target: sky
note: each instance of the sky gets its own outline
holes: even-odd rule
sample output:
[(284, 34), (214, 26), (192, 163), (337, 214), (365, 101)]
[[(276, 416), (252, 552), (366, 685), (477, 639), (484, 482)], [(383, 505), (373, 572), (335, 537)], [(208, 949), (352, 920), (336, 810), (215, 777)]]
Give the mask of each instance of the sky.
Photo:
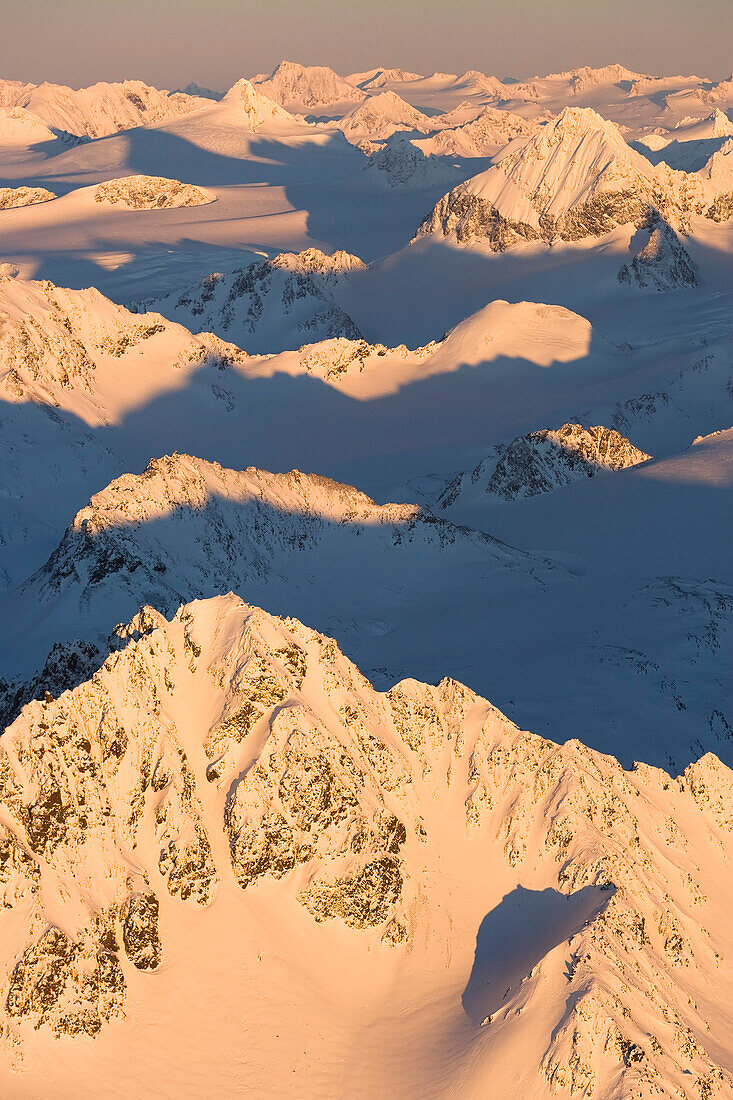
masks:
[(78, 87), (102, 79), (138, 78), (169, 90), (193, 82), (224, 91), (239, 77), (269, 71), (282, 59), (329, 65), (343, 74), (378, 67), (398, 66), (422, 73), (475, 69), (501, 76), (528, 77), (580, 66), (619, 62), (634, 70), (659, 75), (694, 74), (720, 80), (730, 74), (733, 63), (733, 0), (611, 0), (25, 0), (12, 4), (5, 0), (0, 33), (0, 77), (37, 83), (46, 80)]

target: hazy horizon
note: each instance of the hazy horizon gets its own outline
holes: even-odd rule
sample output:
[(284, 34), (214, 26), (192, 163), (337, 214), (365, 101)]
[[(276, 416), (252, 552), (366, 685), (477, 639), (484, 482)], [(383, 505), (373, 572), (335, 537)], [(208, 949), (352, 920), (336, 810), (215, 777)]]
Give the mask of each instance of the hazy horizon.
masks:
[[(699, 0), (693, 29), (687, 0), (559, 0), (552, 10), (540, 0), (528, 0), (520, 7), (510, 0), (456, 0), (448, 7), (443, 0), (413, 0), (395, 5), (385, 0), (374, 0), (368, 11), (337, 4), (334, 0), (314, 0), (305, 8), (294, 8), (283, 0), (272, 0), (267, 6), (221, 0), (214, 7), (199, 0), (156, 0), (154, 7), (142, 0), (66, 0), (62, 6), (47, 0), (26, 0), (19, 8), (6, 12), (0, 46), (0, 77), (38, 83), (45, 80), (77, 87), (103, 80), (138, 78), (160, 87), (175, 88), (193, 81), (223, 91), (239, 77), (273, 69), (284, 57), (305, 64), (327, 64), (342, 74), (384, 66), (397, 66), (423, 73), (477, 69), (498, 75), (524, 78), (587, 65), (622, 64), (631, 69), (656, 75), (696, 75), (719, 81), (731, 73), (729, 45), (733, 37), (733, 5), (726, 0)], [(192, 54), (190, 42), (200, 43), (200, 50)]]

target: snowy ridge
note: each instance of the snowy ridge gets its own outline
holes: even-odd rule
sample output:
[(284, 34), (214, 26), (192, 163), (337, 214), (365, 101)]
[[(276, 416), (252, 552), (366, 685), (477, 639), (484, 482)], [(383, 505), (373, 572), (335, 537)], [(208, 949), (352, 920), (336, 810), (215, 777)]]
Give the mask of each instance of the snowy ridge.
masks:
[(284, 59), (266, 79), (255, 78), (254, 82), (260, 91), (271, 100), (290, 110), (306, 113), (311, 109), (348, 101), (357, 102), (366, 99), (366, 92), (350, 83), (326, 66), (306, 66)]
[(387, 68), (385, 69), (374, 69), (363, 72), (351, 74), (346, 77), (347, 83), (361, 88), (365, 91), (373, 91), (382, 88), (389, 83), (404, 83), (423, 79), (421, 75), (398, 68)]
[(138, 80), (127, 80), (120, 83), (101, 82), (79, 90), (45, 82), (39, 85), (4, 80), (0, 80), (0, 105), (25, 108), (51, 127), (74, 135), (96, 138), (138, 126), (164, 121), (195, 110), (202, 106), (204, 101), (197, 97), (178, 92), (174, 93), (159, 90)]
[(52, 128), (31, 111), (23, 107), (16, 107), (1, 106), (0, 111), (0, 145), (6, 153), (16, 151), (18, 147), (30, 148), (48, 143), (60, 150), (79, 143), (81, 139), (64, 131)]
[(675, 171), (663, 163), (656, 168), (626, 144), (616, 124), (603, 119), (591, 108), (567, 108), (523, 144), (498, 155), (491, 167), (442, 198), (418, 231), (418, 235), (437, 234), (455, 237), (459, 242), (485, 238), (493, 250), (500, 251), (523, 240), (574, 240), (601, 235), (622, 224), (643, 225), (658, 213), (673, 226), (688, 231), (690, 213), (705, 213), (714, 218), (712, 200), (724, 185), (717, 178), (728, 179), (727, 170), (708, 168), (707, 173), (693, 174)]
[(600, 426), (584, 428), (580, 425), (568, 423), (555, 430), (539, 430), (517, 438), (505, 445), (497, 445), (492, 455), (484, 460), (470, 473), (464, 473), (455, 478), (440, 497), (438, 503), (442, 509), (447, 509), (465, 497), (489, 493), (505, 501), (534, 496), (594, 475), (600, 471), (625, 469), (648, 460), (651, 456), (637, 448), (615, 430)]
[(359, 267), (343, 253), (330, 258), (318, 250), (307, 250), (302, 254), (286, 254), (270, 260), (263, 259), (226, 273), (213, 273), (187, 290), (143, 303), (140, 308), (155, 310), (192, 330), (217, 332), (249, 352), (270, 353), (338, 337), (358, 339), (362, 336), (352, 320), (334, 301), (329, 290), (334, 284), (334, 276)]
[(362, 140), (383, 141), (399, 130), (419, 131), (424, 133), (434, 129), (430, 119), (400, 98), (395, 92), (388, 90), (369, 98), (338, 122), (338, 126), (350, 142), (357, 144)]
[(296, 120), (274, 100), (246, 79), (241, 78), (230, 88), (221, 101), (224, 108), (235, 108), (242, 111), (247, 128), (255, 133), (263, 127), (270, 128), (282, 125), (286, 126), (295, 124)]
[[(137, 315), (111, 302), (95, 289), (71, 290), (58, 287), (48, 281), (38, 282), (12, 278), (0, 278), (0, 389), (6, 400), (19, 401), (30, 399), (83, 412), (87, 418), (105, 420), (115, 410), (99, 407), (94, 398), (88, 401), (84, 395), (93, 395), (96, 379), (109, 382), (109, 373), (123, 375), (127, 356), (155, 353), (165, 344), (163, 357), (170, 356), (169, 369), (192, 364), (212, 356), (242, 358), (244, 353), (209, 334), (196, 338), (179, 326), (171, 324), (158, 314)], [(150, 379), (153, 385), (162, 381), (159, 377)]]
[(697, 286), (697, 280), (692, 260), (674, 230), (658, 218), (652, 225), (647, 242), (634, 257), (630, 265), (623, 265), (618, 274), (618, 278), (621, 283), (634, 284), (641, 288), (652, 286), (658, 291), (666, 291), (680, 288)]
[[(338, 941), (354, 962), (364, 939), (371, 946), (371, 970), (390, 975), (399, 967), (402, 1011), (418, 1001), (465, 1031), (462, 1061), (437, 1070), (473, 1095), (503, 1080), (521, 1047), (524, 1096), (676, 1094), (694, 1100), (725, 1095), (732, 1082), (716, 1059), (721, 993), (729, 988), (728, 894), (723, 864), (731, 830), (730, 772), (710, 753), (677, 779), (643, 765), (631, 772), (573, 740), (563, 747), (518, 730), (490, 705), (451, 679), (432, 687), (408, 680), (378, 694), (331, 640), (291, 619), (276, 619), (230, 595), (182, 607), (170, 622), (146, 608), (119, 634), (122, 646), (92, 679), (62, 697), (30, 704), (5, 734), (0, 749), (3, 860), (0, 880), (7, 914), (2, 963), (2, 1038), (18, 1059), (34, 1033), (96, 1036), (110, 1027), (125, 1037), (147, 986), (188, 965), (181, 947), (189, 920), (205, 935), (217, 906), (242, 905), (285, 914), (320, 954)], [(502, 904), (533, 904), (536, 923), (502, 959), (475, 952), (475, 914), (492, 910)], [(398, 1028), (360, 1083), (365, 1095), (379, 1093), (390, 1072), (385, 1050), (411, 1041)], [(490, 840), (490, 874), (471, 886), (465, 873)], [(249, 1055), (268, 1064), (259, 1028), (249, 1027), (242, 1042)], [(308, 981), (301, 985), (301, 1011), (320, 1011)], [(350, 984), (350, 999), (369, 998), (357, 966)], [(403, 1081), (404, 1096), (420, 1088), (417, 1067)], [(455, 960), (447, 975), (441, 949), (447, 938)], [(219, 946), (227, 960), (236, 956), (230, 937)], [(203, 984), (197, 998), (209, 1001), (217, 986)], [(451, 922), (439, 914), (450, 901)]]
[(516, 114), (487, 105), (476, 118), (460, 126), (444, 128), (427, 138), (418, 141), (419, 147), (425, 151), (438, 155), (476, 157), (495, 153), (514, 138), (529, 137), (537, 128), (537, 124), (523, 118)]
[[(103, 647), (116, 622), (129, 618), (144, 601), (168, 612), (187, 600), (237, 588), (271, 606), (284, 607), (289, 597), (312, 614), (337, 616), (346, 606), (376, 609), (375, 593), (393, 616), (445, 560), (495, 571), (494, 583), (513, 583), (512, 572), (529, 584), (562, 575), (550, 563), (499, 542), (488, 535), (453, 526), (410, 504), (379, 505), (354, 488), (309, 473), (273, 474), (253, 468), (237, 472), (184, 454), (152, 460), (143, 474), (119, 477), (78, 512), (48, 562), (5, 600), (6, 609), (26, 625), (24, 646), (4, 653), (3, 667), (15, 677), (18, 670), (26, 680), (37, 672), (55, 642), (81, 641)], [(359, 557), (361, 580), (334, 577), (334, 564), (344, 552)], [(3, 689), (6, 700), (16, 697), (17, 686)], [(44, 607), (43, 621), (35, 621), (37, 607)]]

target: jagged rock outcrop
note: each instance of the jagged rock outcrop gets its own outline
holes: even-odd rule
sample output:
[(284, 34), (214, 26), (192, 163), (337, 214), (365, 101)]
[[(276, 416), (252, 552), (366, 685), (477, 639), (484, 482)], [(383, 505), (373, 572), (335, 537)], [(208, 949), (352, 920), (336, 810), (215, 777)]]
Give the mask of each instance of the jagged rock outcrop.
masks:
[(409, 185), (415, 187), (423, 187), (443, 183), (452, 176), (455, 178), (455, 170), (448, 158), (425, 153), (418, 143), (412, 141), (407, 133), (395, 132), (370, 157), (364, 169), (380, 172), (392, 187)]
[[(0, 877), (8, 919), (30, 912), (20, 947), (0, 958), (0, 1015), (7, 1033), (20, 1038), (26, 1020), (56, 1035), (97, 1034), (114, 1017), (120, 1026), (160, 964), (185, 966), (176, 937), (189, 920), (208, 928), (209, 906), (236, 891), (264, 912), (305, 911), (343, 946), (367, 939), (371, 970), (388, 975), (399, 962), (402, 984), (412, 982), (408, 951), (420, 950), (421, 990), (445, 972), (444, 946), (468, 958), (464, 898), (483, 897), (483, 912), (522, 902), (538, 907), (529, 954), (507, 971), (502, 958), (477, 954), (464, 1001), (480, 1042), (524, 1036), (524, 1081), (560, 1095), (657, 1093), (695, 1099), (727, 1096), (732, 1084), (708, 1019), (729, 986), (730, 933), (725, 919), (725, 867), (732, 838), (731, 773), (710, 753), (676, 778), (640, 764), (631, 772), (573, 740), (561, 746), (519, 730), (487, 702), (449, 678), (432, 687), (408, 679), (379, 694), (328, 638), (291, 619), (274, 618), (230, 595), (181, 607), (171, 621), (146, 608), (128, 625), (128, 642), (88, 681), (55, 701), (30, 703), (0, 741), (0, 803), (4, 815)], [(491, 1069), (478, 1045), (469, 1072), (477, 1085)], [(480, 852), (490, 854), (492, 874), (465, 879)], [(121, 953), (141, 972), (134, 988), (126, 988)], [(565, 916), (549, 941), (544, 926), (560, 905)], [(191, 693), (207, 700), (206, 711), (190, 712)], [(362, 996), (356, 968), (349, 996)], [(58, 926), (73, 918), (74, 938)]]
[(644, 288), (651, 286), (660, 291), (697, 286), (697, 280), (692, 260), (676, 234), (666, 223), (657, 219), (650, 231), (647, 243), (641, 248), (629, 265), (623, 265), (618, 274), (619, 282)]
[(600, 426), (585, 428), (578, 424), (566, 423), (556, 430), (540, 430), (516, 438), (508, 444), (495, 446), (492, 454), (469, 473), (463, 473), (454, 479), (440, 496), (438, 504), (444, 510), (469, 497), (477, 497), (488, 493), (506, 501), (539, 495), (575, 481), (591, 477), (603, 470), (621, 470), (648, 460), (650, 456), (637, 448), (615, 430)]
[(365, 270), (366, 266), (360, 258), (343, 250), (337, 250), (330, 255), (315, 247), (310, 247), (298, 253), (281, 253), (275, 256), (271, 262), (274, 267), (317, 278), (331, 286), (337, 285), (344, 277), (355, 271)]
[(142, 303), (138, 308), (147, 310), (151, 308), (194, 331), (211, 331), (252, 353), (274, 353), (285, 350), (295, 350), (303, 345), (340, 337), (358, 340), (362, 336), (355, 323), (334, 301), (331, 291), (334, 281), (331, 276), (357, 266), (340, 253), (329, 258), (314, 249), (298, 255), (287, 253), (270, 260), (262, 259), (225, 273), (215, 272), (184, 291)]
[(135, 175), (107, 181), (96, 188), (94, 192), (94, 199), (96, 203), (120, 204), (136, 210), (189, 207), (204, 205), (214, 201), (215, 197), (212, 193), (190, 184), (166, 178), (143, 175)]
[(33, 188), (25, 186), (15, 188), (9, 187), (0, 187), (0, 210), (23, 207), (49, 201), (57, 197), (54, 193), (44, 188)]

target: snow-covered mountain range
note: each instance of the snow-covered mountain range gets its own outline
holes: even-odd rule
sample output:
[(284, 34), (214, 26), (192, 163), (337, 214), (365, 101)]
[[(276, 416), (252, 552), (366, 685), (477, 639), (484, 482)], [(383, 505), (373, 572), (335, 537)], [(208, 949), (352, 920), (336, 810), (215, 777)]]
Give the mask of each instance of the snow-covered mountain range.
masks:
[(725, 1100), (733, 1095), (731, 834), (733, 827), (733, 294), (733, 80), (646, 75), (617, 64), (515, 78), (478, 71), (420, 74), (391, 64), (352, 73), (285, 60), (271, 72), (171, 93), (131, 79), (82, 89), (0, 80), (0, 618), (0, 1091), (14, 1100), (239, 1096), (545, 1100)]

